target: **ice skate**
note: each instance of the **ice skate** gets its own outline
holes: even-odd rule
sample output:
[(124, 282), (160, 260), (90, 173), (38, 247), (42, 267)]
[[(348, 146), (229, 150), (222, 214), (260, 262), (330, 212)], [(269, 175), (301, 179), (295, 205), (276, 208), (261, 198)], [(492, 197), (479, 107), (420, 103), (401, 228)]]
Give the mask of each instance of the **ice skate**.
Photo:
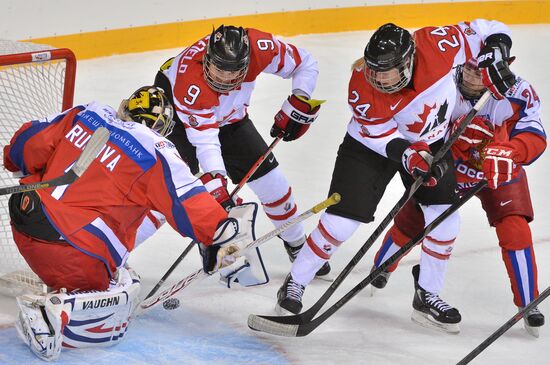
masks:
[[(390, 276), (391, 276), (391, 272), (389, 272), (385, 270), (384, 270), (371, 282), (370, 291), (370, 296), (374, 296), (376, 292), (378, 289), (382, 289), (386, 286)], [(377, 268), (374, 264), (370, 271), (371, 274), (376, 268)]]
[[(527, 312), (524, 317), (524, 327), (527, 332), (534, 337), (539, 338), (539, 329), (544, 325), (545, 321), (544, 315), (543, 315), (536, 306), (534, 308)], [(523, 308), (519, 307), (518, 309), (520, 310)]]
[(291, 274), (289, 273), (286, 278), (283, 284), (280, 288), (277, 295), (277, 304), (275, 308), (276, 312), (281, 315), (296, 314), (300, 313), (303, 306), (302, 303), (302, 298), (305, 288), (305, 287), (298, 283), (294, 281)]
[(455, 334), (460, 332), (459, 324), (461, 320), (461, 316), (458, 310), (445, 302), (436, 294), (425, 291), (418, 283), (420, 269), (420, 265), (415, 265), (412, 271), (415, 283), (415, 292), (413, 302), (413, 311), (411, 319), (415, 322), (425, 327), (438, 329), (446, 332)]

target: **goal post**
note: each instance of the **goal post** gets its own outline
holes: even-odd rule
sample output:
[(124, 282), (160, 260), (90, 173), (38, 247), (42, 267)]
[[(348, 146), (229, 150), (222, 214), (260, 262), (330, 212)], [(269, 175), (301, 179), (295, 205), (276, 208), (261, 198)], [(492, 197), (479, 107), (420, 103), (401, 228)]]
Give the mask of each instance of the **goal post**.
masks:
[[(0, 40), (0, 148), (3, 162), (3, 148), (9, 141), (17, 129), (25, 122), (39, 119), (56, 114), (71, 107), (73, 103), (76, 69), (76, 57), (70, 49), (55, 49), (50, 46), (31, 43)], [(12, 238), (8, 206), (9, 196), (0, 196), (0, 294), (15, 295), (25, 291), (41, 291), (43, 285), (36, 275), (32, 272), (18, 251)], [(17, 184), (18, 180), (12, 173), (2, 168), (0, 172), (0, 186), (5, 186)]]

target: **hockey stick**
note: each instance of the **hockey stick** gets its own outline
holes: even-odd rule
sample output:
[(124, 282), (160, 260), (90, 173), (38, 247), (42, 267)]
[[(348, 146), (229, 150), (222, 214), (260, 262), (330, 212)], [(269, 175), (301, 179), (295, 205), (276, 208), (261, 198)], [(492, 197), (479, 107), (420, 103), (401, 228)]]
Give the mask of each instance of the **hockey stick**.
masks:
[[(340, 196), (338, 193), (334, 193), (328, 198), (289, 221), (252, 242), (248, 244), (243, 248), (231, 255), (236, 258), (242, 256), (245, 251), (255, 248), (275, 237), (292, 226), (303, 221), (327, 208), (332, 205), (337, 204), (340, 200)], [(167, 299), (174, 296), (192, 283), (210, 276), (201, 268), (186, 277), (170, 287), (158, 294), (142, 301), (140, 304), (140, 308), (142, 312)]]
[(493, 333), (461, 360), (456, 365), (463, 365), (467, 364), (483, 351), (506, 332), (509, 329), (522, 319), (526, 313), (538, 305), (550, 295), (550, 287), (548, 287), (535, 299), (520, 311), (511, 318)]
[(145, 300), (149, 298), (155, 294), (160, 288), (176, 268), (192, 249), (195, 243), (193, 239), (188, 245), (167, 271), (158, 282), (150, 291), (147, 295), (143, 300)]
[[(379, 224), (372, 234), (367, 240), (325, 292), (312, 307), (296, 316), (285, 317), (287, 322), (283, 322), (298, 324), (311, 321), (314, 317), (345, 279), (374, 243), (384, 231), (401, 209), (413, 195), (421, 185), (423, 181), (419, 176), (412, 185)], [(437, 163), (440, 159), (444, 157), (453, 144), (460, 136), (477, 113), (484, 106), (491, 96), (487, 90), (457, 127), (453, 134), (450, 135), (448, 139), (434, 156), (432, 164)]]
[[(265, 160), (282, 138), (282, 135), (278, 135), (268, 148), (253, 165), (248, 172), (230, 194), (230, 198), (233, 199), (242, 188)], [(149, 298), (155, 294), (176, 268), (182, 261), (192, 249), (196, 242), (193, 239), (189, 244), (155, 286), (151, 290), (144, 299), (145, 300)]]
[(4, 195), (30, 191), (69, 184), (75, 181), (83, 174), (105, 145), (111, 133), (104, 127), (99, 127), (93, 134), (78, 158), (69, 171), (58, 177), (48, 180), (30, 184), (18, 185), (0, 188), (0, 195)]
[(264, 316), (251, 314), (248, 319), (248, 325), (251, 329), (282, 336), (295, 337), (300, 337), (308, 335), (369, 284), (384, 270), (402, 257), (411, 249), (420, 242), (435, 228), (449, 216), (457, 210), (466, 202), (478, 192), (486, 186), (487, 182), (483, 180), (465, 194), (458, 202), (453, 204), (432, 222), (420, 233), (397, 251), (339, 300), (317, 317), (312, 319), (329, 297), (324, 296), (320, 299), (326, 298), (324, 302), (319, 301), (307, 311), (297, 315), (289, 316)]

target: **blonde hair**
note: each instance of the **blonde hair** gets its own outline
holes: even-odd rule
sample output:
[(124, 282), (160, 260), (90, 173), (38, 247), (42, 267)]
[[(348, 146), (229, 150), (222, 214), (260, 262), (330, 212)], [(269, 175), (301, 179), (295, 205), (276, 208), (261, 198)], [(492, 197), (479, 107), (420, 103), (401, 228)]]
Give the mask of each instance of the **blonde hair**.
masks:
[(352, 73), (355, 69), (359, 70), (362, 70), (365, 66), (365, 61), (363, 57), (360, 58), (353, 62), (352, 67), (351, 65), (351, 69)]

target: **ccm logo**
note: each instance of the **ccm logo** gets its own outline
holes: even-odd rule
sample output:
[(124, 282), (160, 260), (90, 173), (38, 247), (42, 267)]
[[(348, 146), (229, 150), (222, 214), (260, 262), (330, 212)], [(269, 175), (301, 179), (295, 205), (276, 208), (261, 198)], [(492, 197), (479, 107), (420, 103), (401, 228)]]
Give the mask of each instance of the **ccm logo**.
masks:
[(311, 117), (297, 112), (298, 111), (292, 110), (290, 114), (291, 118), (300, 123), (304, 124), (308, 124), (313, 123), (313, 122), (315, 119), (315, 117)]
[(477, 63), (480, 63), (488, 59), (492, 59), (492, 53), (488, 53), (488, 54), (483, 55), (479, 57), (477, 61), (479, 62)]
[(507, 151), (495, 148), (488, 148), (486, 151), (486, 155), (501, 157), (510, 157), (512, 153), (512, 151)]

